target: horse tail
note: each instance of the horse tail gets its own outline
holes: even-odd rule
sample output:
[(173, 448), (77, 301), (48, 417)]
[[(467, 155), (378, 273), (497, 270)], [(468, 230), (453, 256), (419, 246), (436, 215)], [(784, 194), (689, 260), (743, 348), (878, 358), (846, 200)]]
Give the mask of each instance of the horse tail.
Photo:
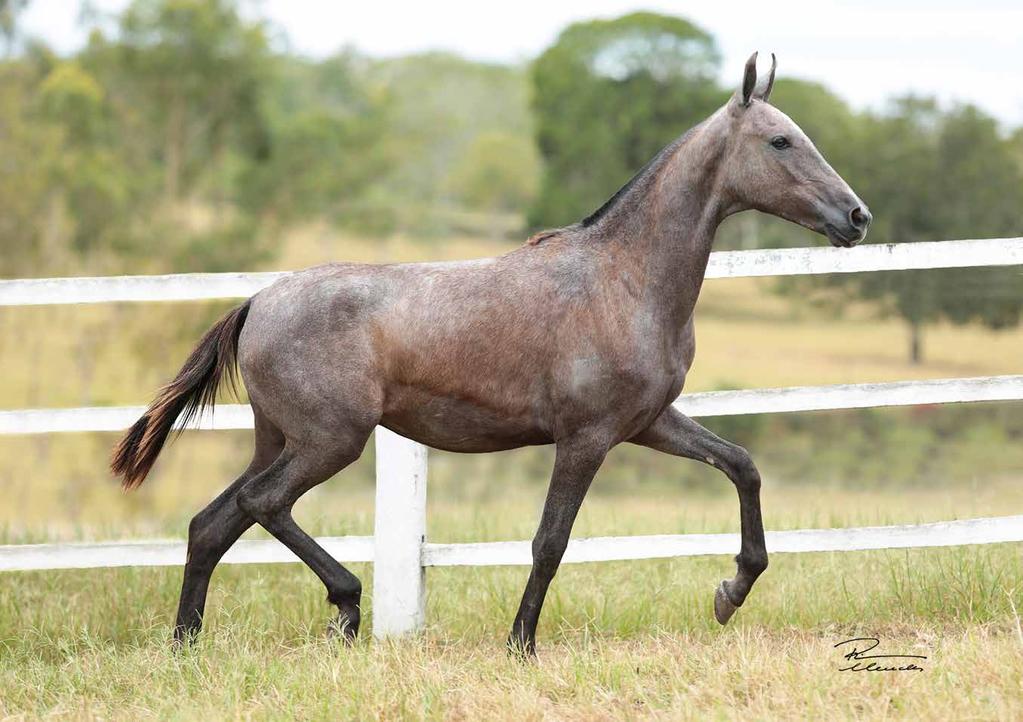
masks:
[(139, 487), (152, 468), (166, 441), (176, 420), (180, 417), (182, 428), (193, 418), (214, 405), (217, 391), (225, 376), (232, 390), (236, 389), (236, 362), (239, 337), (251, 304), (250, 299), (229, 312), (208, 331), (190, 355), (174, 380), (162, 388), (141, 418), (131, 427), (114, 449), (110, 466), (115, 476), (122, 476), (122, 486), (126, 491)]

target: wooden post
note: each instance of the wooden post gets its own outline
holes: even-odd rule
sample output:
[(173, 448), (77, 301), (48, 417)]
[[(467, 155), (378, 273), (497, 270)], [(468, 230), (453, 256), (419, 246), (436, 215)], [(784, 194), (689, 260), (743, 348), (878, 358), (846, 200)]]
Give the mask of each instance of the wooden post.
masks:
[(425, 617), (425, 570), (422, 565), (422, 552), (426, 528), (427, 448), (382, 427), (376, 427), (376, 491), (374, 544), (373, 635), (378, 638), (414, 632), (422, 628)]

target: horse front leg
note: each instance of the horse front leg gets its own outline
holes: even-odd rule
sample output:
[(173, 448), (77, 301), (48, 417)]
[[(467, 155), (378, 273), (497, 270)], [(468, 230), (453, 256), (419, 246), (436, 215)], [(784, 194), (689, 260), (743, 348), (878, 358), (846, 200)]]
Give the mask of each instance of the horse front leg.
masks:
[(575, 518), (592, 480), (607, 454), (609, 445), (597, 435), (577, 434), (571, 438), (557, 442), (555, 464), (539, 527), (532, 544), (533, 564), (508, 641), (509, 650), (526, 658), (535, 656), (535, 637), (538, 620), (547, 591), (563, 557)]
[(761, 478), (748, 452), (740, 446), (722, 439), (672, 407), (668, 407), (648, 428), (629, 441), (676, 456), (694, 459), (721, 469), (734, 484), (738, 493), (740, 509), (741, 547), (736, 559), (737, 573), (733, 579), (722, 581), (715, 593), (714, 610), (717, 621), (723, 626), (745, 601), (755, 581), (768, 565), (760, 503)]

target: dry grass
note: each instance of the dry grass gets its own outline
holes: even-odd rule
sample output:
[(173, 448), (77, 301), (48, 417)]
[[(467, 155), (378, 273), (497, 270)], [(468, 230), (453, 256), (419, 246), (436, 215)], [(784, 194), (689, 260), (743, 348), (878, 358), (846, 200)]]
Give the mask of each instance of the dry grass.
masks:
[[(329, 613), (316, 578), (298, 566), (225, 568), (214, 579), (206, 637), (185, 655), (172, 655), (167, 641), (179, 570), (109, 570), (7, 575), (0, 594), (0, 713), (8, 716), (119, 719), (213, 718), (384, 719), (1019, 719), (1023, 712), (1023, 648), (1011, 607), (1021, 605), (1018, 546), (970, 549), (775, 556), (769, 571), (730, 627), (721, 631), (711, 620), (710, 591), (731, 563), (721, 558), (583, 565), (564, 568), (556, 581), (541, 625), (540, 663), (523, 665), (506, 657), (502, 643), (526, 571), (519, 569), (443, 569), (429, 572), (428, 630), (418, 638), (384, 643), (363, 639), (352, 649), (327, 641), (321, 632)], [(857, 673), (838, 671), (845, 663), (833, 644), (857, 636), (878, 636), (885, 652), (927, 655), (923, 672)]]
[[(797, 719), (1023, 719), (1023, 636), (1017, 611), (1023, 609), (1023, 551), (1018, 544), (954, 549), (773, 556), (770, 569), (728, 629), (717, 629), (711, 614), (711, 591), (733, 565), (723, 557), (568, 566), (558, 575), (542, 619), (540, 664), (526, 666), (506, 658), (502, 644), (526, 576), (523, 569), (441, 569), (429, 571), (428, 630), (417, 639), (342, 648), (321, 635), (329, 613), (321, 586), (307, 569), (289, 565), (222, 568), (213, 581), (205, 639), (187, 654), (174, 656), (166, 644), (180, 578), (179, 569), (128, 569), (6, 574), (0, 577), (0, 717), (100, 719)], [(874, 320), (859, 307), (837, 320), (767, 295), (764, 280), (708, 282), (698, 312), (699, 351), (688, 389), (871, 381), (1022, 372), (1023, 334), (941, 326), (929, 331), (926, 365), (907, 365), (905, 332), (897, 322)], [(248, 432), (189, 435), (167, 451), (154, 477), (138, 494), (123, 497), (104, 469), (113, 435), (93, 434), (0, 438), (0, 536), (10, 542), (183, 534), (189, 517), (245, 464), (251, 445)], [(228, 304), (151, 304), (104, 307), (0, 309), (0, 408), (139, 403), (176, 371), (191, 344)], [(765, 474), (765, 525), (774, 529), (898, 523), (1014, 513), (1023, 511), (1020, 475), (993, 476), (981, 459), (973, 476), (949, 472), (913, 488), (831, 488), (821, 478), (812, 485), (786, 485)], [(722, 477), (693, 476), (693, 465), (649, 466), (639, 454), (618, 450), (584, 506), (575, 535), (736, 531), (735, 495)], [(438, 454), (431, 461), (429, 535), (435, 542), (527, 538), (532, 534), (550, 466), (549, 450), (471, 457)], [(293, 237), (275, 267), (296, 268), (333, 258), (369, 261), (472, 257), (502, 252), (509, 246), (464, 238), (432, 248), (398, 239), (379, 244), (345, 238), (313, 225)], [(371, 534), (373, 513), (371, 453), (339, 479), (312, 492), (298, 507), (301, 523), (317, 534)], [(876, 634), (887, 651), (927, 654), (924, 672), (874, 674), (841, 672), (835, 641)], [(371, 568), (355, 565), (369, 591)]]

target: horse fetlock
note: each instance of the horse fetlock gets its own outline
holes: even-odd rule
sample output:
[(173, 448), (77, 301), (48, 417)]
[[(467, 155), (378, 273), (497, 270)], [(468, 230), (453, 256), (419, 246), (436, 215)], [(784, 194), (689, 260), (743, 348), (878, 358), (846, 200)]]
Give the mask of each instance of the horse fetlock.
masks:
[(758, 577), (768, 568), (769, 562), (766, 552), (750, 552), (752, 553), (738, 555), (735, 560), (740, 573), (747, 575), (754, 580)]
[(340, 609), (359, 609), (362, 593), (362, 587), (361, 582), (354, 579), (351, 583), (339, 588), (332, 588), (328, 590), (327, 601)]
[(184, 622), (180, 621), (174, 627), (172, 639), (172, 647), (176, 652), (195, 643), (201, 630), (201, 620), (197, 618), (193, 621)]
[(333, 636), (337, 634), (347, 637), (353, 638), (358, 634), (361, 618), (361, 603), (362, 585), (357, 579), (342, 588), (335, 588), (328, 591), (327, 601), (338, 608), (338, 617), (328, 628), (328, 635)]

